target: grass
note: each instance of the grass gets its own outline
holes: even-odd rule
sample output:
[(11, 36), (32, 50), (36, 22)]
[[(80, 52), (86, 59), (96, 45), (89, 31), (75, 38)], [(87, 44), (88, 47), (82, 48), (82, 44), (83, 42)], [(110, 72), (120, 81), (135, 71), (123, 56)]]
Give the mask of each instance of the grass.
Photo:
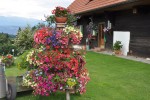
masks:
[(15, 61), (13, 65), (8, 68), (7, 67), (5, 73), (7, 77), (10, 76), (19, 76), (25, 73), (26, 72), (25, 68), (24, 70), (20, 70), (17, 66), (18, 62), (20, 62), (21, 58), (20, 60), (20, 57), (15, 57)]
[[(20, 57), (14, 57), (16, 58), (14, 64), (8, 68), (7, 67), (5, 73), (7, 77), (10, 76), (18, 76), (23, 74), (27, 71), (25, 70), (19, 70), (17, 67), (18, 62), (20, 61)], [(2, 57), (1, 55), (0, 58)]]
[[(25, 60), (27, 58), (25, 58), (28, 53), (30, 50), (26, 50), (23, 54), (17, 57), (14, 57), (15, 60), (13, 65), (10, 66), (6, 68), (6, 69), (5, 73), (7, 77), (10, 76), (18, 76), (23, 75), (26, 71), (26, 69), (20, 70), (21, 68), (19, 70), (18, 66), (18, 62), (19, 63), (23, 64), (21, 62)], [(0, 56), (0, 60), (2, 57), (3, 56)], [(31, 48), (31, 50), (32, 50), (32, 49)]]
[[(92, 52), (88, 52), (86, 56), (87, 65), (86, 65), (89, 71), (91, 80), (90, 81), (87, 86), (87, 92), (84, 94), (80, 96), (81, 95), (71, 95), (71, 100), (150, 100), (150, 65), (148, 64), (143, 63), (124, 59), (113, 56), (105, 55)], [(25, 92), (21, 93), (19, 93), (16, 100), (65, 100), (65, 93), (57, 93), (52, 95), (48, 97), (34, 96), (31, 93)], [(5, 70), (9, 71), (13, 69), (14, 68)]]

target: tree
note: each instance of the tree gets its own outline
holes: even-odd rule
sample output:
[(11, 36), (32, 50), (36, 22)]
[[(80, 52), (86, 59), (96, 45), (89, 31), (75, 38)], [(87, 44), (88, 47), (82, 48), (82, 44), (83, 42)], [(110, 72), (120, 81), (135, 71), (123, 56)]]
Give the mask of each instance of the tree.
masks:
[(9, 42), (10, 41), (9, 36), (8, 34), (4, 33), (0, 33), (0, 44), (4, 44)]
[(16, 55), (17, 50), (16, 52), (16, 48), (14, 45), (14, 41), (13, 43), (15, 36), (14, 35), (10, 35), (6, 33), (0, 33), (0, 55), (14, 54), (12, 52), (12, 49), (15, 49), (14, 55), (15, 53)]
[(24, 51), (32, 48), (33, 41), (33, 37), (34, 33), (35, 30), (32, 30), (32, 29), (29, 25), (23, 29), (19, 30), (18, 32), (15, 40), (14, 43), (18, 48), (19, 53), (23, 53)]

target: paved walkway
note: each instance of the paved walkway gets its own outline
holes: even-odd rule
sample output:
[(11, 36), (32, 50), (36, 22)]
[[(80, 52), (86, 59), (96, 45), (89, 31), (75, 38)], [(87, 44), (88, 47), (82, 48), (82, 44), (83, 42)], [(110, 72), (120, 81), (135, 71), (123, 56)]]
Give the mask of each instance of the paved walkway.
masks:
[[(141, 62), (145, 63), (150, 64), (150, 58), (144, 58), (132, 56), (126, 56), (120, 55), (122, 56), (116, 56), (118, 57), (127, 59)], [(109, 55), (113, 55), (113, 52), (111, 51), (100, 51), (102, 52), (97, 52), (100, 53)]]

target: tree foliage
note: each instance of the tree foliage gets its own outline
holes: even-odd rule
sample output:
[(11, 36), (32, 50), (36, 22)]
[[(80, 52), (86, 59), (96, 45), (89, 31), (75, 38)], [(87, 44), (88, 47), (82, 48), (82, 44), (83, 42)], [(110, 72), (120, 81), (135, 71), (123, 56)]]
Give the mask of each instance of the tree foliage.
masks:
[[(14, 54), (16, 54), (17, 51), (16, 51), (16, 47), (13, 45), (15, 36), (7, 34), (8, 33), (0, 33), (0, 55)], [(15, 51), (13, 54), (12, 49), (14, 49)]]
[(8, 34), (4, 33), (0, 33), (0, 44), (4, 44), (9, 42), (10, 41), (9, 36)]
[(29, 25), (23, 29), (19, 29), (15, 40), (14, 42), (15, 46), (17, 46), (19, 53), (23, 53), (24, 51), (32, 48), (33, 46), (33, 36), (36, 29), (35, 27), (34, 31)]

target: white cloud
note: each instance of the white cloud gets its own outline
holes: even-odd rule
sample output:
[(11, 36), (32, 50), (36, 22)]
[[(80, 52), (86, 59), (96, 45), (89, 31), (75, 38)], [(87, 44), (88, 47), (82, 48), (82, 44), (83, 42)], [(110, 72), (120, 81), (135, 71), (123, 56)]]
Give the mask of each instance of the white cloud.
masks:
[(44, 19), (44, 15), (49, 15), (51, 14), (51, 10), (53, 10), (56, 6), (60, 6), (67, 7), (75, 0), (0, 0), (0, 16), (16, 16), (29, 18)]

